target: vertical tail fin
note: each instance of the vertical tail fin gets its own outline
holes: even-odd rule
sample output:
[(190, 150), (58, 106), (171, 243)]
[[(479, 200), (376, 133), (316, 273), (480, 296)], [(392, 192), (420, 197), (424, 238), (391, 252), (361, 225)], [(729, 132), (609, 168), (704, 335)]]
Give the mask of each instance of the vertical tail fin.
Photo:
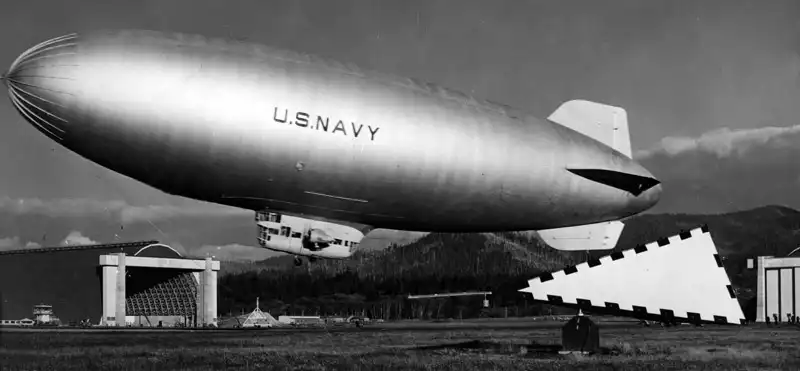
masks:
[(630, 158), (631, 154), (631, 146), (627, 118), (627, 113), (623, 108), (611, 106), (584, 100), (572, 100), (564, 103), (549, 116), (547, 119), (581, 133), (605, 144)]
[[(627, 117), (627, 113), (623, 108), (611, 106), (584, 100), (572, 100), (564, 103), (549, 116), (548, 120), (569, 128), (592, 138), (612, 148), (630, 158), (632, 154)], [(611, 249), (615, 247), (625, 225), (619, 221), (607, 222), (578, 226), (538, 231), (539, 235), (547, 244), (556, 249), (570, 251), (603, 250)]]

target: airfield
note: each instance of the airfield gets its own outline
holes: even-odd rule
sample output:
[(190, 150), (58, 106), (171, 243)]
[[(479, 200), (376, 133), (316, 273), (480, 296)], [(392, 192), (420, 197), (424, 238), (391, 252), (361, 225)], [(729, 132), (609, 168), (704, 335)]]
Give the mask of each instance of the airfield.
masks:
[(457, 320), (439, 322), (407, 321), (373, 324), (360, 328), (347, 326), (323, 328), (238, 330), (126, 329), (17, 329), (0, 332), (0, 362), (6, 370), (132, 370), (136, 369), (229, 370), (317, 370), (321, 369), (354, 370), (404, 369), (413, 370), (606, 369), (666, 370), (705, 369), (798, 369), (800, 365), (800, 328), (794, 325), (767, 326), (761, 324), (745, 326), (720, 325), (663, 327), (657, 325), (643, 326), (637, 320), (594, 318), (600, 328), (602, 352), (594, 355), (559, 355), (562, 321), (525, 319)]
[[(797, 369), (800, 364), (798, 325), (786, 323), (770, 326), (745, 320), (721, 260), (716, 258), (717, 250), (705, 226), (609, 256), (531, 279), (527, 291), (540, 300), (567, 306), (581, 306), (600, 329), (600, 351), (593, 355), (562, 354), (562, 329), (572, 316), (559, 316), (426, 321), (412, 320), (377, 322), (359, 326), (349, 322), (285, 325), (268, 328), (225, 328), (196, 326), (159, 328), (129, 321), (125, 327), (107, 323), (84, 327), (55, 326), (9, 327), (0, 329), (0, 362), (5, 370), (113, 370), (158, 369), (203, 370), (221, 369), (244, 370), (258, 369), (297, 370), (339, 369), (344, 370), (417, 369), (472, 370), (543, 369), (656, 369), (660, 370), (753, 368), (766, 369)], [(655, 296), (647, 296), (660, 284), (648, 280), (679, 275), (687, 282), (673, 285), (693, 289), (672, 291), (662, 287)], [(632, 317), (706, 324), (700, 327), (687, 324), (665, 327), (657, 323), (645, 327), (640, 321), (621, 317), (627, 313)], [(779, 302), (794, 296), (794, 285), (784, 285), (777, 291), (768, 291), (766, 297)], [(618, 291), (614, 280), (622, 277), (626, 283), (626, 291)], [(598, 274), (606, 276), (599, 287), (591, 286)], [(143, 241), (134, 247), (140, 252), (150, 251)], [(219, 323), (230, 323), (230, 318), (219, 318)], [(616, 313), (607, 317), (598, 314), (610, 312)], [(625, 275), (604, 273), (623, 271)], [(762, 261), (759, 270), (768, 269)], [(662, 273), (672, 269), (680, 272)]]

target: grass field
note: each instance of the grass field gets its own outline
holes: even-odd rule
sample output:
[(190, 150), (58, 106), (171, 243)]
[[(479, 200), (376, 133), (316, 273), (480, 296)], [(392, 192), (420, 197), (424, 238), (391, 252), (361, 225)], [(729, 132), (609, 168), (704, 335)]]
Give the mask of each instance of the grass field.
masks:
[(499, 321), (467, 326), (435, 323), (417, 324), (410, 331), (397, 324), (359, 329), (292, 331), (283, 330), (196, 332), (99, 332), (48, 332), (40, 331), (6, 332), (0, 334), (0, 365), (3, 370), (140, 370), (147, 369), (190, 370), (434, 370), (595, 369), (663, 370), (720, 369), (800, 370), (800, 328), (787, 325), (780, 327), (750, 326), (710, 326), (699, 328), (684, 326), (673, 328), (601, 325), (602, 354), (588, 356), (558, 355), (561, 323), (505, 323)]

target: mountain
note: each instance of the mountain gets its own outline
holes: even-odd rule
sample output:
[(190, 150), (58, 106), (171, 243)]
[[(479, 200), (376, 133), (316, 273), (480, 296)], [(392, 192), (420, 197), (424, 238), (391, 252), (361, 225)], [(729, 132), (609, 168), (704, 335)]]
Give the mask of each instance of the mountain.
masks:
[[(434, 271), (452, 275), (471, 274), (478, 272), (485, 274), (528, 274), (554, 270), (580, 261), (585, 254), (579, 253), (562, 252), (549, 248), (534, 234), (527, 233), (508, 232), (506, 233), (430, 233), (406, 245), (393, 244), (382, 250), (359, 251), (350, 260), (317, 260), (308, 267), (312, 271), (333, 274), (349, 270), (356, 270), (361, 277), (403, 277), (407, 275), (422, 275)], [(224, 263), (232, 267), (225, 272), (241, 272), (249, 270), (265, 270), (274, 271), (297, 270), (293, 265), (294, 257), (286, 255), (252, 263), (228, 262)]]
[(620, 240), (620, 247), (632, 246), (643, 241), (653, 241), (658, 238), (677, 234), (684, 230), (688, 230), (705, 224), (709, 226), (713, 238), (722, 255), (750, 256), (767, 255), (781, 256), (786, 254), (795, 248), (800, 240), (800, 212), (786, 207), (770, 205), (749, 210), (723, 214), (701, 215), (673, 214), (645, 214), (626, 221), (626, 227)]
[[(61, 245), (69, 235), (82, 236), (81, 243), (112, 243), (125, 241), (158, 240), (189, 256), (205, 257), (210, 255), (227, 261), (245, 261), (260, 260), (284, 254), (257, 247), (257, 230), (251, 211), (208, 204), (190, 202), (183, 206), (167, 205), (133, 206), (121, 201), (74, 199), (41, 200), (37, 199), (11, 199), (0, 195), (0, 250), (7, 250)], [(360, 245), (363, 250), (382, 250), (392, 242), (407, 243), (419, 237), (421, 233), (378, 229), (369, 234)]]
[(746, 269), (746, 259), (761, 256), (785, 256), (800, 245), (800, 212), (783, 206), (770, 205), (754, 209), (724, 214), (708, 215), (667, 214), (641, 215), (626, 222), (626, 227), (616, 250), (629, 248), (637, 244), (651, 242), (659, 238), (678, 234), (683, 230), (688, 230), (703, 225), (708, 225), (712, 237), (723, 259), (726, 270), (735, 287), (741, 288), (740, 296), (746, 298), (754, 296), (756, 280), (756, 271)]
[[(285, 303), (303, 302), (301, 311), (319, 311), (337, 301), (335, 295), (357, 295), (360, 299), (347, 296), (346, 308), (368, 308), (387, 317), (385, 306), (397, 306), (392, 315), (410, 316), (433, 309), (420, 309), (419, 304), (402, 304), (401, 298), (410, 294), (487, 290), (495, 292), (492, 303), (512, 308), (513, 313), (531, 313), (545, 309), (530, 303), (529, 297), (516, 291), (525, 286), (527, 280), (539, 274), (561, 269), (612, 252), (561, 252), (545, 246), (535, 233), (477, 233), (473, 234), (431, 233), (411, 243), (401, 246), (396, 244), (384, 250), (360, 252), (349, 261), (319, 261), (303, 267), (293, 267), (292, 257), (284, 256), (223, 269), (226, 303), (219, 308), (249, 308), (257, 295), (279, 304), (282, 311), (288, 308)], [(763, 255), (784, 256), (800, 244), (800, 212), (781, 206), (766, 206), (750, 210), (716, 215), (646, 214), (629, 219), (616, 250), (628, 249), (707, 224), (723, 259), (726, 268), (743, 304), (754, 297), (755, 271), (746, 270), (746, 259)], [(446, 312), (458, 309), (459, 314), (464, 314), (463, 299), (461, 304), (443, 304)], [(468, 309), (475, 315), (474, 302)]]
[[(726, 258), (726, 266), (729, 271), (739, 266), (746, 267), (746, 259), (761, 256), (784, 256), (800, 245), (800, 212), (786, 207), (770, 205), (750, 210), (723, 214), (696, 215), (684, 214), (644, 214), (625, 221), (626, 226), (615, 250), (594, 251), (587, 255), (582, 252), (561, 252), (548, 247), (533, 233), (522, 232), (461, 234), (449, 233), (432, 233), (406, 245), (393, 244), (386, 250), (359, 254), (348, 262), (328, 261), (316, 261), (312, 268), (332, 272), (346, 267), (357, 268), (359, 274), (397, 276), (409, 272), (479, 272), (497, 273), (501, 270), (511, 274), (556, 270), (570, 264), (587, 260), (589, 256), (596, 257), (655, 241), (659, 238), (673, 236), (685, 231), (707, 225), (721, 255)], [(247, 266), (251, 269), (291, 269), (292, 256), (282, 256), (263, 260)], [(483, 264), (487, 262), (501, 262), (501, 265)]]

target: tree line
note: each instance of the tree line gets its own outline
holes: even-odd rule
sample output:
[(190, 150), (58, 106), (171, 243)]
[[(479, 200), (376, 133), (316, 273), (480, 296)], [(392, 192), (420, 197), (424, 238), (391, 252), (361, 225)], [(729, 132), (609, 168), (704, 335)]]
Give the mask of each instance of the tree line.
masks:
[[(222, 275), (219, 282), (218, 307), (221, 315), (237, 315), (254, 310), (256, 298), (260, 298), (261, 309), (274, 314), (313, 315), (361, 315), (389, 320), (416, 318), (470, 318), (484, 316), (527, 316), (551, 312), (550, 307), (532, 302), (530, 295), (517, 291), (527, 286), (527, 280), (545, 271), (561, 268), (576, 261), (572, 256), (542, 246), (534, 237), (517, 234), (469, 234), (433, 233), (405, 246), (392, 246), (382, 251), (359, 252), (351, 261), (318, 261), (307, 267), (293, 267), (288, 259), (281, 265), (270, 263), (255, 263), (249, 268)], [(462, 292), (466, 291), (492, 291), (486, 307), (483, 296), (428, 299), (408, 299), (409, 295)]]
[[(517, 292), (527, 286), (528, 280), (542, 273), (556, 271), (614, 251), (566, 252), (554, 250), (543, 243), (535, 233), (516, 233), (431, 233), (412, 243), (402, 246), (393, 245), (383, 250), (359, 252), (348, 261), (318, 261), (308, 266), (294, 267), (290, 256), (277, 257), (254, 263), (223, 262), (219, 283), (218, 308), (221, 315), (248, 313), (254, 309), (256, 298), (260, 297), (261, 309), (273, 314), (314, 315), (363, 315), (381, 319), (438, 318), (471, 318), (485, 316), (528, 316), (546, 314), (568, 314), (574, 311), (533, 302), (530, 294)], [(755, 296), (755, 271), (746, 269), (746, 260), (761, 255), (783, 256), (800, 244), (800, 236), (794, 232), (800, 228), (800, 212), (779, 206), (768, 206), (747, 211), (716, 215), (649, 214), (626, 220), (626, 226), (615, 251), (627, 249), (707, 225), (742, 304)], [(464, 291), (492, 291), (487, 308), (483, 306), (483, 297), (462, 297), (442, 299), (410, 300), (408, 295), (460, 292)]]

